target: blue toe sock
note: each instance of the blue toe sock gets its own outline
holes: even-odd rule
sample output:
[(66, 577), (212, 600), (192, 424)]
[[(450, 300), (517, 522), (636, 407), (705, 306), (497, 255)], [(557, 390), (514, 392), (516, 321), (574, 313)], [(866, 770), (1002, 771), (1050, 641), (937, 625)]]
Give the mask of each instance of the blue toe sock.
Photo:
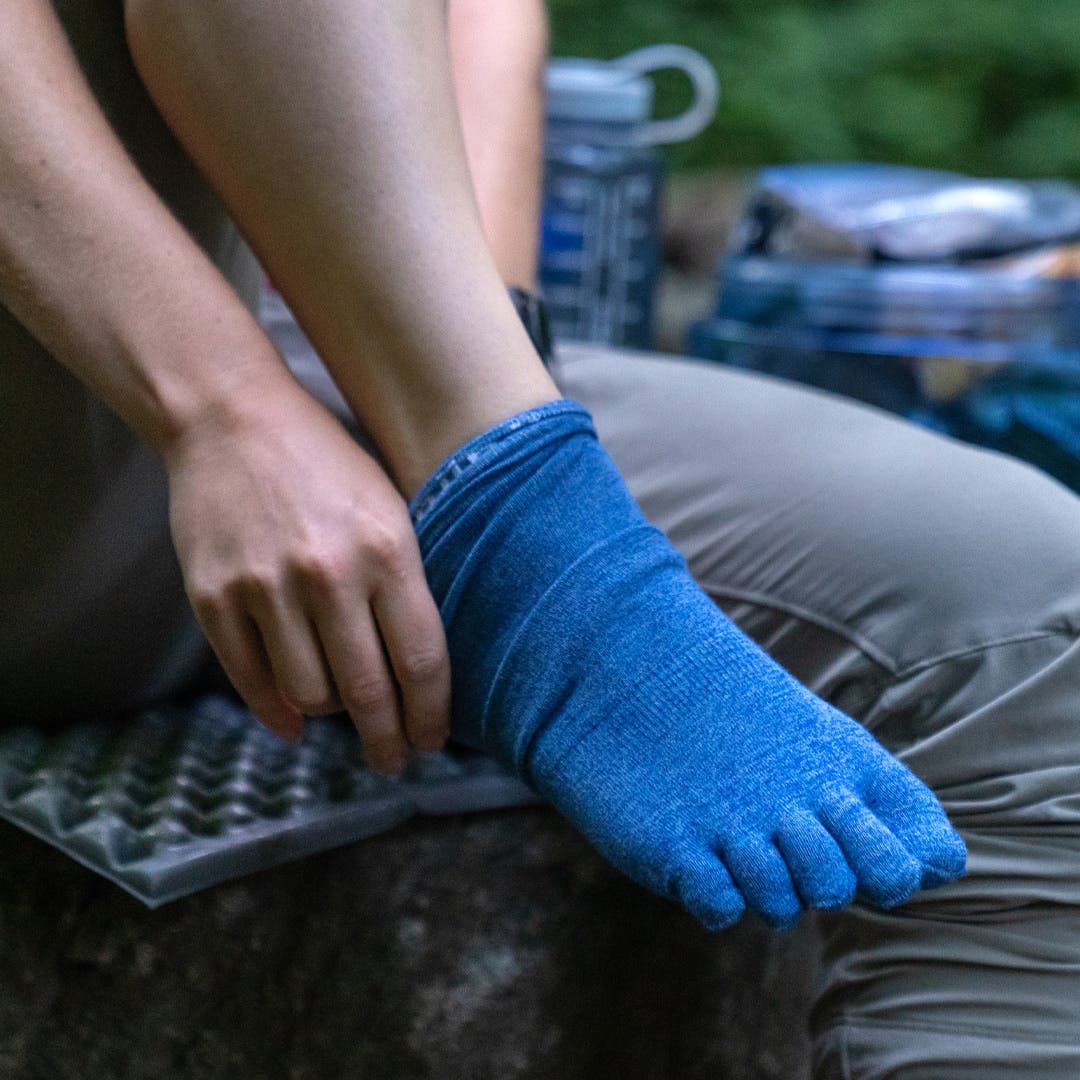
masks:
[(965, 850), (933, 794), (858, 725), (800, 685), (721, 613), (691, 578), (683, 560), (660, 531), (647, 523), (597, 437), (587, 410), (565, 398), (514, 416), (467, 443), (440, 466), (410, 505), (429, 581), (447, 630), (454, 679), (453, 734), (462, 742), (491, 752), (550, 800), (610, 861), (635, 880), (683, 904), (712, 929), (730, 925), (749, 907), (775, 926), (789, 925), (807, 907), (840, 908), (857, 896), (884, 907), (902, 903), (917, 889), (949, 881), (964, 872)]

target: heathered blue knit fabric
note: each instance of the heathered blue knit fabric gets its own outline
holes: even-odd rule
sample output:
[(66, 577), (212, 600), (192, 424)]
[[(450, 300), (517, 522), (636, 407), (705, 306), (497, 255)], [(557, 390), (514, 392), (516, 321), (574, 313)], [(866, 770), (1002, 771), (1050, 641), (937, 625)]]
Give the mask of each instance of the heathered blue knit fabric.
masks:
[(931, 792), (857, 724), (806, 690), (726, 618), (693, 581), (680, 554), (644, 518), (595, 433), (588, 411), (565, 398), (512, 417), (467, 443), (441, 465), (410, 505), (429, 581), (447, 629), (453, 673), (453, 734), (459, 741), (491, 752), (543, 793), (615, 866), (656, 892), (680, 901), (711, 929), (730, 925), (749, 907), (775, 926), (789, 925), (806, 907), (840, 908), (858, 896), (885, 907), (901, 903), (916, 890), (960, 876), (966, 851)]

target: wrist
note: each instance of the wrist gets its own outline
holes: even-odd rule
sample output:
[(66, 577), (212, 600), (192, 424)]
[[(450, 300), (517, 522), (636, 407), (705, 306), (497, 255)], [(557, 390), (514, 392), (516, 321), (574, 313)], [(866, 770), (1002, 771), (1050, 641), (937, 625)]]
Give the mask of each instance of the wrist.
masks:
[(286, 405), (306, 396), (269, 340), (254, 323), (250, 333), (237, 336), (216, 333), (210, 340), (177, 339), (175, 353), (164, 362), (159, 354), (156, 365), (139, 365), (143, 390), (136, 430), (167, 461), (198, 441), (237, 435), (269, 422), (269, 418), (284, 411)]

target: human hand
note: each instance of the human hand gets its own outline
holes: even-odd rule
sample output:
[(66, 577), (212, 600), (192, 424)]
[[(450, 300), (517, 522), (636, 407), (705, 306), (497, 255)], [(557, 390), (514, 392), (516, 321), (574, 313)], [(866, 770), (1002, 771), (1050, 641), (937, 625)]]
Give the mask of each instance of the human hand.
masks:
[(165, 451), (172, 532), (192, 607), (224, 669), (252, 712), (279, 736), (293, 740), (303, 733), (303, 716), (347, 709), (361, 737), (368, 761), (381, 772), (398, 773), (405, 765), (410, 745), (420, 750), (440, 750), (449, 733), (450, 668), (442, 622), (428, 588), (406, 504), (378, 463), (362, 451), (330, 414), (294, 383), (270, 380), (271, 386), (244, 388), (246, 399), (190, 425)]

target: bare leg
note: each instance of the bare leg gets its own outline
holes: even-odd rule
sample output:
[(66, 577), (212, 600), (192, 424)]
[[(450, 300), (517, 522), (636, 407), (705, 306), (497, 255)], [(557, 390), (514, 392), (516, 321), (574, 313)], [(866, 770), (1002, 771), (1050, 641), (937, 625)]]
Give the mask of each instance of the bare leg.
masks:
[(548, 27), (543, 0), (517, 0), (511, 5), (498, 0), (450, 0), (450, 41), (454, 76), (471, 173), (487, 238), (503, 279), (526, 290), (535, 284), (541, 192), (544, 98), (543, 78), (548, 49)]
[(309, 0), (287, 4), (234, 0), (127, 0), (129, 43), (144, 80), (170, 125), (217, 188), (303, 325), (353, 408), (374, 436), (404, 490), (410, 495), (451, 450), (503, 418), (560, 396), (521, 328), (483, 234), (469, 178), (451, 79), (444, 0)]

